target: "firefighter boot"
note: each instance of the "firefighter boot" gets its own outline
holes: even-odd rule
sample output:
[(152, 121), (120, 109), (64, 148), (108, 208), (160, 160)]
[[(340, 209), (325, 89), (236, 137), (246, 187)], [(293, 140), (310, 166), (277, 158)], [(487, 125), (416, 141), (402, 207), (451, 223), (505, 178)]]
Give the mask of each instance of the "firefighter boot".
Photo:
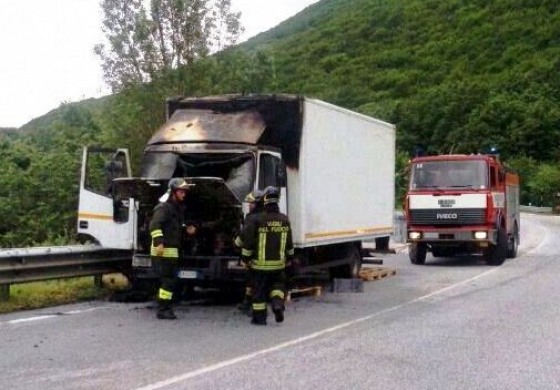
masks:
[(267, 324), (267, 323), (266, 319), (256, 319), (254, 316), (251, 321), (251, 324), (256, 325), (266, 326)]
[(272, 306), (272, 310), (274, 314), (276, 323), (280, 323), (284, 321), (284, 312), (285, 308), (283, 303), (284, 302), (278, 299), (273, 299)]
[(173, 311), (169, 302), (161, 302), (160, 300), (158, 311), (156, 317), (159, 319), (169, 320), (173, 320), (177, 318)]
[(251, 324), (256, 325), (267, 325), (266, 314), (266, 310), (264, 311), (254, 311), (253, 309), (253, 314)]
[(177, 318), (172, 309), (159, 309), (157, 313), (157, 317), (158, 319), (171, 320), (177, 319)]

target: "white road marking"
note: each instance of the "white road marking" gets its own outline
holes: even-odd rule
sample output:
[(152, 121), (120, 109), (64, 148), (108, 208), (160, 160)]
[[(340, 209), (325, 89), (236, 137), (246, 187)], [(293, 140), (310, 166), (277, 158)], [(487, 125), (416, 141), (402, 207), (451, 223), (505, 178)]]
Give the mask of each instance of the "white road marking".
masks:
[(74, 315), (102, 309), (107, 309), (112, 307), (106, 306), (100, 307), (84, 309), (74, 310), (55, 314), (43, 315), (31, 317), (12, 320), (7, 321), (3, 322), (0, 322), (0, 325), (5, 324), (16, 324), (36, 321), (54, 318), (66, 315)]
[(404, 307), (430, 298), (434, 296), (474, 281), (496, 271), (500, 267), (496, 267), (470, 278), (403, 303), (357, 319), (350, 321), (285, 342), (272, 347), (268, 348), (227, 360), (199, 369), (192, 371), (136, 389), (137, 390), (155, 390), (164, 388), (193, 378), (208, 373), (267, 354), (285, 349), (322, 336), (354, 325), (362, 322), (367, 321), (379, 316), (399, 309)]
[(27, 318), (20, 319), (8, 321), (4, 323), (10, 324), (14, 324), (28, 322), (36, 321), (45, 319), (57, 317), (59, 315), (42, 315), (44, 316), (39, 316)]

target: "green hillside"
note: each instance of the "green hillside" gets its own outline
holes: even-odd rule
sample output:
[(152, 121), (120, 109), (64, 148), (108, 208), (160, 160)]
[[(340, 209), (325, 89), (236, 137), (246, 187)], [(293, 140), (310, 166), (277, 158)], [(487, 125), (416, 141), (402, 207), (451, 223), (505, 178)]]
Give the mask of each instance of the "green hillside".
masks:
[(559, 156), (560, 136), (560, 111), (557, 104), (560, 96), (560, 81), (556, 75), (560, 69), (560, 1), (501, 0), (489, 1), (435, 0), (353, 0), (324, 0), (272, 31), (261, 35), (244, 45), (245, 49), (265, 49), (274, 56), (280, 85), (286, 90), (306, 93), (340, 105), (383, 118), (398, 125), (399, 133), (400, 150), (412, 150), (414, 144), (423, 144), (429, 152), (470, 152), (487, 149), (491, 145), (498, 145), (506, 157), (523, 154), (539, 160), (553, 161)]
[[(522, 202), (550, 206), (555, 200), (553, 194), (560, 191), (560, 169), (556, 166), (560, 153), (560, 26), (560, 2), (548, 0), (444, 0), (322, 0), (276, 27), (242, 44), (170, 74), (163, 74), (151, 84), (129, 89), (109, 98), (62, 106), (24, 126), (17, 137), (0, 134), (0, 246), (21, 245), (71, 238), (74, 230), (79, 159), (82, 145), (94, 143), (129, 147), (137, 164), (144, 144), (164, 118), (164, 99), (169, 96), (244, 92), (263, 93), (295, 93), (314, 97), (397, 124), (398, 171), (415, 148), (421, 146), (429, 153), (480, 152), (497, 145), (504, 159), (523, 174)], [(397, 189), (402, 192), (402, 175)]]

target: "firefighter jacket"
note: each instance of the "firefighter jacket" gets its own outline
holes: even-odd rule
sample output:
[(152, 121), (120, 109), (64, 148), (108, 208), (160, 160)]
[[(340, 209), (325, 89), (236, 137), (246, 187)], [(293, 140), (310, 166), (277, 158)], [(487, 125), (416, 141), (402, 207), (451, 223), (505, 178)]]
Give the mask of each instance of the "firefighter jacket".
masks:
[(272, 271), (281, 270), (286, 267), (286, 260), (291, 258), (294, 254), (291, 226), (288, 217), (284, 214), (274, 211), (264, 211), (248, 218), (247, 219), (240, 235), (238, 244), (242, 244), (242, 257), (250, 260), (251, 268), (258, 271)]
[(164, 246), (164, 252), (162, 257), (175, 258), (179, 258), (179, 248), (183, 237), (184, 215), (184, 208), (170, 197), (166, 202), (158, 204), (154, 209), (154, 211), (149, 228), (152, 239), (151, 255), (156, 257), (156, 247), (162, 243)]
[[(261, 212), (263, 211), (259, 210), (253, 210), (246, 215), (243, 224), (244, 227), (247, 226), (249, 220), (252, 219), (256, 218), (257, 215)], [(241, 238), (241, 233), (237, 236), (234, 241), (235, 246), (239, 248), (243, 248), (243, 242)]]

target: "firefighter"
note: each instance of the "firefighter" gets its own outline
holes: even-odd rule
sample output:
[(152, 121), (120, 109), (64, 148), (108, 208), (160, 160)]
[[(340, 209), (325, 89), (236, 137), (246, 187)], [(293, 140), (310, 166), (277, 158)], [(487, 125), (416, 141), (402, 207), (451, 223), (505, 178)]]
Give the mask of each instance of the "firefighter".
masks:
[[(263, 191), (257, 189), (251, 192), (245, 197), (245, 201), (249, 206), (249, 211), (246, 216), (245, 223), (262, 211), (263, 204), (262, 203)], [(243, 265), (247, 268), (246, 277), (245, 292), (243, 301), (238, 305), (238, 309), (242, 312), (250, 315), (253, 289), (252, 288), (252, 271), (249, 264), (245, 263), (242, 258)], [(235, 240), (235, 245), (240, 248), (242, 248), (243, 244), (241, 239), (238, 235)]]
[[(152, 238), (151, 253), (152, 263), (160, 281), (160, 285), (157, 297), (158, 305), (157, 319), (176, 319), (172, 306), (173, 293), (178, 287), (178, 281), (177, 276), (180, 244), (183, 236), (184, 222), (184, 208), (182, 204), (186, 198), (188, 187), (194, 186), (181, 178), (173, 178), (168, 183), (167, 200), (155, 206), (149, 229)], [(194, 234), (194, 226), (187, 226), (186, 234)]]
[(278, 205), (280, 194), (279, 189), (275, 187), (268, 187), (264, 190), (263, 199), (263, 211), (246, 221), (241, 234), (242, 250), (242, 259), (251, 266), (252, 274), (253, 290), (252, 305), (252, 325), (267, 325), (267, 301), (270, 300), (276, 322), (284, 322), (285, 278), (286, 263), (292, 260), (294, 252), (291, 227), (288, 217), (279, 211)]

